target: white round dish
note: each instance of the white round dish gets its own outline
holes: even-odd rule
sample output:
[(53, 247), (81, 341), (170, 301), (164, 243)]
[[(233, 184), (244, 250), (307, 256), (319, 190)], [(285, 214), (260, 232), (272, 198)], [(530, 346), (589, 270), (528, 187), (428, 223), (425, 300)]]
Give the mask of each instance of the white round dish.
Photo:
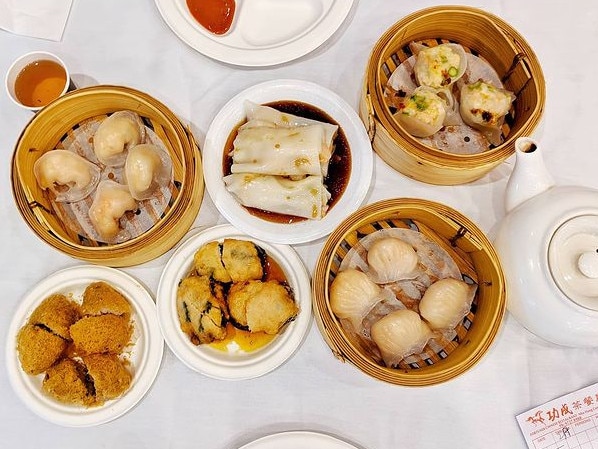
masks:
[(282, 447), (286, 449), (302, 449), (306, 448), (319, 449), (357, 449), (356, 447), (346, 442), (327, 434), (309, 431), (288, 431), (269, 435), (258, 439), (243, 446), (238, 449), (278, 449)]
[[(334, 230), (346, 216), (357, 209), (363, 201), (370, 186), (373, 168), (373, 151), (364, 126), (354, 110), (339, 96), (330, 90), (310, 82), (290, 79), (269, 81), (255, 85), (241, 92), (226, 103), (213, 120), (206, 135), (203, 153), (204, 178), (209, 195), (222, 215), (231, 223), (246, 233), (258, 239), (281, 244), (298, 244), (312, 241), (325, 236)], [(266, 221), (249, 213), (226, 189), (223, 179), (222, 165), (224, 148), (232, 130), (245, 119), (244, 105), (245, 99), (260, 104), (278, 101), (298, 101), (312, 105), (322, 110), (339, 124), (346, 136), (351, 152), (351, 173), (348, 185), (341, 197), (321, 220), (306, 220), (290, 224)]]
[[(157, 307), (159, 320), (166, 343), (177, 357), (187, 366), (193, 370), (210, 377), (225, 380), (238, 380), (254, 378), (268, 373), (278, 367), (294, 354), (302, 342), (311, 322), (311, 293), (309, 276), (301, 260), (295, 251), (290, 246), (276, 245), (251, 238), (229, 224), (212, 227), (195, 233), (181, 244), (175, 251), (166, 265), (160, 280), (157, 295)], [(252, 352), (246, 353), (240, 350), (230, 350), (226, 352), (204, 345), (195, 346), (181, 329), (176, 308), (177, 284), (192, 270), (193, 256), (200, 247), (211, 241), (222, 241), (226, 238), (232, 238), (252, 241), (259, 246), (280, 265), (286, 276), (300, 310), (297, 318), (286, 326), (282, 333), (264, 347)]]
[(348, 15), (355, 0), (286, 0), (282, 2), (275, 0), (236, 1), (236, 9), (232, 26), (226, 34), (218, 35), (211, 33), (197, 22), (190, 13), (185, 0), (155, 0), (158, 10), (167, 24), (182, 41), (206, 56), (226, 63), (243, 66), (263, 67), (284, 63), (298, 58), (314, 50), (328, 40), (342, 24)]
[[(151, 295), (137, 280), (125, 273), (113, 268), (91, 265), (84, 265), (64, 269), (52, 274), (36, 285), (22, 300), (9, 326), (6, 349), (8, 374), (9, 379), (16, 393), (34, 413), (47, 420), (56, 424), (69, 427), (86, 427), (99, 425), (113, 420), (123, 415), (134, 407), (146, 394), (156, 378), (162, 359), (164, 344), (156, 314), (155, 306)], [(125, 355), (133, 369), (133, 378), (130, 387), (122, 397), (107, 402), (101, 406), (88, 408), (60, 403), (45, 395), (40, 389), (45, 374), (30, 376), (21, 369), (16, 347), (17, 334), (35, 308), (52, 293), (61, 293), (80, 301), (86, 286), (95, 281), (105, 281), (119, 290), (127, 297), (133, 308), (132, 319), (134, 328), (132, 340), (133, 344), (125, 349)]]

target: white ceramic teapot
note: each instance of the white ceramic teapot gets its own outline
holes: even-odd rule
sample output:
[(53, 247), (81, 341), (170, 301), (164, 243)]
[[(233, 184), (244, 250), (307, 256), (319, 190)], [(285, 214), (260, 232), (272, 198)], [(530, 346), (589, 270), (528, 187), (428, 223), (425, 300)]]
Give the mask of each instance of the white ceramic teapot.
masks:
[(532, 138), (518, 138), (515, 144), (516, 163), (508, 183), (505, 196), (506, 216), (500, 225), (494, 243), (502, 264), (507, 284), (507, 306), (510, 313), (528, 330), (547, 341), (566, 346), (585, 347), (598, 346), (598, 190), (572, 186), (556, 186), (552, 178), (545, 168), (539, 145)]

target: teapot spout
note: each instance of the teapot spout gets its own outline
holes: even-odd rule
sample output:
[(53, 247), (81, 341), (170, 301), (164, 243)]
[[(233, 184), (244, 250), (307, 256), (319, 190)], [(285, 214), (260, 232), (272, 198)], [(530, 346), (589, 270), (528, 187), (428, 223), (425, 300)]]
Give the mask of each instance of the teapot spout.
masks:
[(538, 143), (535, 140), (528, 137), (520, 137), (515, 141), (516, 162), (506, 187), (505, 198), (505, 208), (508, 213), (522, 203), (535, 196), (551, 188), (555, 183), (553, 178), (546, 168), (544, 162)]

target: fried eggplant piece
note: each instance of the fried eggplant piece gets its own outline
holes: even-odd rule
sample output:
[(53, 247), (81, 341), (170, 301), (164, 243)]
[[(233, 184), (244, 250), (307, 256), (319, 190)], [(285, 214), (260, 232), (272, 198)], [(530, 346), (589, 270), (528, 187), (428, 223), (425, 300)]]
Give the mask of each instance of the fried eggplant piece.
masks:
[(231, 278), (223, 264), (222, 259), (222, 245), (216, 241), (212, 241), (198, 249), (194, 255), (194, 267), (197, 273), (201, 276), (208, 276), (219, 282), (227, 283), (231, 282)]
[(243, 240), (231, 239), (225, 239), (222, 246), (222, 261), (233, 282), (241, 282), (251, 280), (258, 280), (262, 279), (264, 273), (263, 264), (262, 250), (252, 242)]

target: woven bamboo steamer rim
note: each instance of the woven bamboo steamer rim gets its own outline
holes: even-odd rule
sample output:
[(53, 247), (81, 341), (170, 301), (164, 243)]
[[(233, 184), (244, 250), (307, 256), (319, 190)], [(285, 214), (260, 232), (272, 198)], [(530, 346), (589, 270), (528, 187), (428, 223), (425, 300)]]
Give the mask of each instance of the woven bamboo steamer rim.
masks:
[[(202, 202), (204, 186), (200, 151), (191, 133), (165, 105), (146, 93), (124, 86), (100, 85), (75, 90), (49, 104), (35, 115), (26, 126), (17, 140), (12, 160), (11, 173), (13, 196), (18, 209), (27, 224), (38, 237), (58, 250), (75, 258), (96, 264), (117, 267), (136, 265), (149, 261), (163, 254), (177, 244), (193, 224)], [(89, 246), (81, 244), (76, 234), (62, 223), (51, 210), (48, 200), (37, 184), (33, 172), (33, 164), (44, 152), (53, 149), (66, 133), (86, 119), (119, 110), (131, 110), (150, 121), (154, 131), (161, 139), (171, 155), (175, 182), (180, 183), (178, 194), (163, 217), (152, 228), (135, 238), (120, 244), (96, 246)]]
[[(545, 81), (541, 67), (533, 50), (519, 33), (501, 18), (476, 8), (461, 6), (442, 6), (424, 9), (408, 15), (388, 29), (377, 42), (370, 55), (361, 94), (359, 112), (369, 132), (375, 151), (392, 167), (407, 176), (426, 183), (442, 185), (454, 185), (470, 182), (478, 179), (500, 164), (514, 152), (514, 142), (518, 137), (531, 135), (541, 120), (545, 104)], [(476, 52), (490, 63), (502, 78), (509, 73), (504, 86), (518, 95), (515, 104), (515, 122), (503, 143), (495, 148), (481, 153), (470, 155), (451, 154), (426, 146), (403, 130), (395, 120), (384, 100), (383, 89), (387, 79), (383, 66), (389, 63), (391, 71), (396, 64), (396, 52), (412, 41), (440, 38), (459, 43)]]
[[(427, 200), (410, 198), (399, 198), (385, 200), (363, 207), (346, 218), (328, 237), (316, 263), (312, 283), (312, 290), (315, 320), (322, 335), (335, 357), (344, 362), (349, 362), (371, 377), (391, 384), (414, 387), (428, 386), (448, 381), (464, 373), (481, 360), (494, 341), (501, 327), (506, 307), (505, 280), (497, 253), (484, 233), (471, 221), (459, 212), (447, 206)], [(341, 249), (348, 251), (347, 237), (366, 225), (391, 219), (396, 220), (413, 220), (434, 230), (439, 239), (449, 245), (455, 244), (458, 249), (471, 258), (478, 277), (477, 310), (471, 327), (459, 344), (446, 358), (432, 365), (414, 369), (391, 369), (379, 365), (346, 337), (339, 320), (334, 315), (329, 304), (329, 290), (330, 276), (334, 264), (338, 270), (335, 254)]]

